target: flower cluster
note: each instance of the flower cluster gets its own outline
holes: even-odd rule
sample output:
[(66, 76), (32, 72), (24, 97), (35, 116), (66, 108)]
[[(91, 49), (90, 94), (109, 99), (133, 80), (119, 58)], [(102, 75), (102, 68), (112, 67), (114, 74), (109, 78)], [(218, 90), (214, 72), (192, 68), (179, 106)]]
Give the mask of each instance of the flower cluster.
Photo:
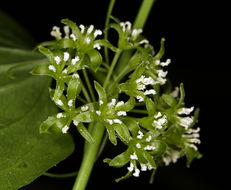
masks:
[[(158, 166), (163, 164), (168, 165), (172, 162), (174, 163), (181, 157), (186, 155), (187, 159), (187, 165), (188, 167), (193, 159), (201, 157), (195, 144), (200, 144), (199, 135), (199, 128), (193, 129), (198, 117), (198, 109), (194, 112), (194, 116), (189, 115), (194, 111), (194, 107), (187, 108), (184, 104), (184, 89), (182, 84), (173, 91), (161, 87), (168, 85), (166, 76), (168, 72), (163, 69), (170, 64), (171, 60), (161, 61), (164, 54), (164, 39), (161, 40), (161, 46), (159, 52), (155, 54), (148, 40), (141, 36), (142, 30), (133, 28), (130, 22), (109, 23), (109, 27), (114, 29), (119, 33), (118, 47), (114, 47), (109, 41), (104, 39), (96, 40), (98, 36), (102, 35), (102, 31), (94, 28), (93, 24), (87, 27), (83, 25), (78, 26), (70, 20), (65, 19), (61, 21), (64, 25), (64, 36), (61, 32), (60, 27), (54, 26), (51, 35), (56, 38), (56, 41), (42, 43), (38, 48), (48, 59), (47, 63), (39, 65), (32, 71), (33, 74), (50, 76), (56, 80), (56, 87), (50, 90), (50, 94), (51, 98), (54, 102), (62, 111), (50, 117), (40, 125), (40, 131), (47, 133), (67, 133), (70, 127), (75, 126), (81, 135), (90, 143), (95, 142), (87, 128), (88, 124), (97, 122), (103, 125), (107, 131), (109, 139), (112, 144), (117, 145), (118, 138), (127, 146), (127, 150), (119, 155), (112, 159), (104, 159), (105, 162), (114, 167), (127, 167), (128, 173), (117, 181), (133, 176), (138, 177), (141, 171), (156, 170)], [(130, 49), (136, 50), (128, 63), (120, 80), (117, 80), (119, 76), (112, 71), (119, 56), (123, 51)], [(116, 53), (111, 65), (106, 64), (100, 51), (102, 45)], [(112, 85), (109, 89), (104, 81), (109, 79)], [(90, 79), (87, 76), (90, 72), (92, 75)], [(134, 116), (134, 112), (142, 114)], [(94, 97), (97, 92), (98, 100)], [(88, 91), (84, 85), (88, 84)], [(94, 82), (94, 88), (90, 87)], [(89, 90), (91, 97), (87, 94)]]

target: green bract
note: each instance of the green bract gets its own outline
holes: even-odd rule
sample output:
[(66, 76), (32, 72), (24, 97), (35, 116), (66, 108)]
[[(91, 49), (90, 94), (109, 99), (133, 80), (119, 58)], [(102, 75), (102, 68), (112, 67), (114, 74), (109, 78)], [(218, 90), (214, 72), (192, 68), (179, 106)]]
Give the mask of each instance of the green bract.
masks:
[[(88, 129), (89, 123), (99, 123), (103, 125), (107, 131), (110, 142), (117, 146), (117, 137), (127, 146), (127, 150), (112, 159), (104, 159), (105, 162), (114, 167), (127, 167), (128, 173), (117, 181), (133, 176), (138, 177), (141, 171), (151, 170), (155, 171), (157, 167), (163, 164), (167, 165), (185, 155), (187, 158), (187, 166), (189, 166), (192, 160), (201, 157), (195, 144), (199, 144), (199, 128), (195, 129), (193, 128), (197, 121), (199, 109), (195, 111), (194, 116), (189, 116), (195, 107), (186, 108), (184, 104), (184, 98), (185, 96), (183, 84), (178, 88), (173, 91), (167, 87), (163, 88), (169, 82), (166, 78), (167, 72), (165, 69), (171, 61), (168, 58), (165, 62), (161, 61), (164, 54), (164, 39), (161, 40), (161, 46), (159, 52), (155, 54), (148, 40), (141, 36), (142, 29), (136, 28), (132, 28), (131, 22), (120, 22), (114, 18), (115, 23), (110, 23), (105, 31), (110, 32), (109, 27), (115, 30), (119, 33), (118, 47), (114, 47), (108, 40), (104, 39), (97, 40), (96, 38), (103, 33), (99, 30), (95, 30), (93, 25), (86, 27), (82, 25), (78, 26), (68, 19), (61, 20), (64, 25), (64, 37), (62, 34), (59, 27), (54, 27), (51, 33), (56, 39), (55, 41), (41, 43), (37, 49), (48, 58), (48, 62), (40, 64), (33, 69), (32, 74), (39, 75), (47, 75), (53, 78), (56, 83), (54, 89), (50, 88), (50, 96), (53, 102), (60, 108), (61, 112), (49, 117), (40, 125), (40, 133), (67, 133), (70, 127), (75, 126), (83, 137), (90, 143), (94, 143), (95, 141)], [(112, 72), (124, 50), (133, 50), (133, 54), (122, 72), (118, 74)], [(107, 64), (100, 50), (102, 46), (111, 49), (115, 54), (111, 66)], [(88, 79), (88, 74), (92, 75)], [(98, 98), (94, 98), (97, 93)], [(134, 113), (142, 113), (134, 115)], [(94, 89), (92, 86), (94, 82)], [(85, 87), (86, 83), (88, 88)]]

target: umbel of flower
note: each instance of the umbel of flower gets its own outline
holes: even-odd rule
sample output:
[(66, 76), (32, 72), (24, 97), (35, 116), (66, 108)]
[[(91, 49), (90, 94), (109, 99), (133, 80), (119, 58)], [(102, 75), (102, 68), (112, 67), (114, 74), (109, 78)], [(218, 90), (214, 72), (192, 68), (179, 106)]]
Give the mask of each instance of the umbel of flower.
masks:
[[(127, 150), (114, 158), (105, 160), (111, 167), (127, 167), (127, 174), (116, 181), (132, 176), (139, 177), (143, 171), (151, 170), (155, 171), (158, 165), (162, 163), (168, 165), (175, 162), (185, 154), (187, 158), (187, 166), (189, 166), (192, 160), (201, 156), (196, 145), (200, 144), (199, 135), (199, 129), (193, 129), (198, 117), (198, 109), (194, 112), (194, 116), (190, 115), (194, 111), (194, 107), (185, 107), (184, 100), (184, 89), (182, 84), (172, 92), (168, 85), (166, 76), (167, 72), (165, 68), (170, 64), (170, 58), (165, 61), (161, 61), (164, 54), (164, 39), (161, 40), (161, 46), (159, 52), (155, 54), (154, 49), (141, 34), (143, 30), (132, 28), (131, 22), (120, 22), (109, 24), (109, 27), (113, 28), (119, 33), (118, 48), (111, 45), (109, 41), (105, 40), (97, 40), (96, 38), (102, 34), (101, 30), (95, 29), (93, 25), (88, 26), (80, 25), (78, 26), (70, 20), (65, 19), (61, 21), (64, 24), (63, 31), (57, 26), (53, 27), (51, 34), (57, 40), (40, 44), (38, 48), (48, 59), (46, 63), (36, 66), (32, 73), (39, 75), (46, 75), (50, 76), (56, 80), (56, 87), (53, 89), (49, 89), (51, 100), (63, 111), (47, 118), (40, 126), (40, 132), (45, 133), (60, 133), (67, 134), (71, 126), (76, 127), (80, 134), (90, 143), (94, 143), (94, 140), (84, 125), (94, 122), (100, 122), (106, 128), (110, 142), (116, 146), (118, 138), (127, 146)], [(100, 50), (102, 46), (106, 46), (119, 55), (123, 50), (134, 49), (134, 53), (124, 69), (120, 77), (124, 79), (122, 84), (118, 84), (119, 90), (112, 89), (114, 83), (118, 78), (117, 73), (112, 73), (111, 79), (112, 85), (104, 88), (98, 82), (94, 81), (94, 88), (88, 90), (98, 92), (98, 101), (90, 102), (86, 96), (84, 100), (80, 91), (84, 91), (81, 72), (87, 69), (99, 76), (104, 71), (108, 69), (106, 65), (101, 65), (103, 61)], [(122, 101), (120, 93), (124, 93), (129, 96), (128, 101)], [(132, 112), (140, 111), (141, 114), (137, 117), (129, 114)], [(128, 76), (129, 78), (123, 78), (122, 76)], [(165, 88), (161, 87), (165, 84)], [(98, 73), (101, 66), (101, 71)]]
[(119, 49), (127, 50), (128, 49), (134, 49), (144, 44), (148, 44), (150, 42), (142, 36), (141, 37), (141, 33), (144, 31), (142, 29), (138, 29), (132, 28), (132, 26), (131, 22), (127, 21), (125, 22), (120, 22), (119, 24), (115, 24), (115, 23), (110, 24), (110, 27), (115, 29), (118, 33), (119, 34), (119, 38), (118, 45)]

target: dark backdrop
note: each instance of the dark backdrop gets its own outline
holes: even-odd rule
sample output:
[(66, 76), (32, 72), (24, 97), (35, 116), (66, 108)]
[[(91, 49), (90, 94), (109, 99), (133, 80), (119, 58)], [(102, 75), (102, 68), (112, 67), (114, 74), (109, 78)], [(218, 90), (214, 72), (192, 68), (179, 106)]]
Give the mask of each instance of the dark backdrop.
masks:
[[(216, 43), (224, 37), (215, 31), (220, 27), (218, 23), (219, 6), (211, 1), (171, 0), (158, 0), (153, 8), (143, 33), (158, 50), (161, 36), (166, 38), (166, 51), (165, 58), (171, 58), (172, 62), (169, 67), (169, 72), (168, 76), (172, 80), (174, 85), (179, 85), (180, 82), (184, 82), (186, 93), (186, 103), (189, 107), (193, 105), (202, 109), (200, 115), (198, 126), (201, 126), (201, 137), (202, 143), (199, 148), (203, 155), (202, 160), (195, 160), (192, 164), (190, 169), (185, 168), (185, 159), (181, 159), (177, 164), (162, 168), (157, 171), (154, 185), (148, 185), (148, 179), (149, 175), (142, 173), (140, 178), (132, 178), (123, 182), (116, 184), (113, 180), (122, 174), (120, 169), (109, 168), (106, 164), (102, 163), (102, 159), (115, 153), (113, 146), (108, 145), (96, 165), (93, 172), (87, 189), (125, 189), (130, 187), (132, 189), (138, 189), (142, 188), (146, 189), (181, 190), (215, 190), (224, 188), (226, 181), (226, 177), (225, 173), (229, 164), (227, 155), (228, 151), (226, 131), (229, 127), (226, 121), (228, 114), (227, 110), (230, 96), (227, 83), (229, 72), (226, 61), (222, 61), (222, 55), (218, 53), (221, 47)], [(5, 5), (1, 5), (1, 9), (16, 19), (29, 30), (39, 43), (40, 42), (51, 39), (50, 32), (53, 25), (60, 25), (61, 18), (69, 18), (80, 24), (88, 25), (93, 24), (98, 28), (103, 28), (104, 23), (104, 19), (109, 1), (105, 0), (100, 1), (80, 0), (74, 2), (68, 1), (45, 2), (33, 1), (26, 3), (8, 1)], [(75, 178), (57, 180), (45, 177), (41, 177), (21, 190), (57, 190), (61, 189), (70, 190)], [(117, 0), (113, 15), (124, 21), (127, 20), (133, 21), (141, 1), (136, 0)], [(72, 171), (79, 166), (72, 161), (80, 162), (81, 156), (77, 150), (77, 153), (70, 158), (57, 166), (53, 171)], [(113, 153), (108, 153), (111, 149)]]

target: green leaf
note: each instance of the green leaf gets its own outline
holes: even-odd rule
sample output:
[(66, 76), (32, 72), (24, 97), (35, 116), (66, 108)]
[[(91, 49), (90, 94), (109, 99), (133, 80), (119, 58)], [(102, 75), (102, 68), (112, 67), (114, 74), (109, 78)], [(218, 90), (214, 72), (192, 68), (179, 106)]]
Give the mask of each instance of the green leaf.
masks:
[(76, 126), (77, 128), (77, 129), (82, 136), (90, 143), (93, 144), (91, 143), (95, 143), (95, 141), (91, 135), (88, 131), (84, 126), (82, 123), (80, 123)]
[(119, 106), (115, 109), (122, 111), (129, 111), (133, 109), (136, 103), (135, 98), (131, 97), (130, 97), (128, 101), (124, 104), (120, 106)]
[(95, 116), (92, 111), (85, 111), (87, 112), (83, 112), (74, 117), (73, 120), (75, 120), (79, 122), (84, 122), (88, 123), (94, 121), (95, 117)]
[(107, 101), (107, 96), (105, 90), (98, 82), (94, 81), (94, 85), (99, 97), (99, 102), (100, 100), (103, 101), (104, 105)]
[(134, 119), (126, 118), (127, 119), (123, 119), (123, 123), (127, 126), (129, 130), (132, 134), (133, 137), (136, 137), (138, 134), (138, 130), (139, 132), (140, 128), (138, 124)]
[(63, 94), (63, 93), (65, 86), (64, 82), (61, 80), (56, 80), (56, 87), (54, 92), (54, 96), (53, 99), (55, 102), (59, 100)]
[(129, 171), (126, 175), (119, 178), (115, 180), (117, 183), (123, 180), (127, 179), (132, 176), (132, 173), (130, 172)]
[(62, 19), (61, 21), (62, 23), (67, 25), (71, 28), (73, 33), (77, 38), (81, 36), (81, 33), (78, 27), (73, 21), (66, 19)]
[(12, 18), (0, 10), (0, 46), (10, 47), (15, 48), (19, 48), (28, 49), (33, 47), (35, 41), (34, 40), (27, 31)]
[(187, 162), (186, 166), (189, 168), (191, 163), (195, 158), (199, 159), (202, 158), (202, 155), (197, 151), (193, 148), (186, 146), (185, 148), (185, 152), (187, 160)]
[(36, 75), (42, 75), (53, 76), (53, 73), (49, 70), (48, 66), (50, 65), (48, 64), (40, 64), (36, 66), (31, 72), (31, 74)]
[(106, 127), (107, 132), (109, 137), (110, 142), (114, 145), (116, 146), (117, 144), (117, 139), (114, 128), (113, 127), (113, 126), (106, 122), (104, 122), (104, 124)]
[(145, 117), (143, 118), (142, 118), (138, 120), (141, 126), (146, 129), (149, 130), (153, 130), (154, 129), (152, 125), (153, 119), (153, 117)]
[(149, 98), (146, 98), (146, 103), (145, 101), (146, 106), (149, 116), (153, 116), (156, 112), (156, 106), (153, 101)]
[(130, 149), (127, 149), (127, 150), (114, 158), (113, 158), (109, 164), (109, 165), (113, 167), (119, 167), (117, 168), (122, 167), (125, 165), (130, 161), (130, 157), (131, 153), (132, 153)]
[(61, 133), (62, 129), (65, 125), (69, 126), (70, 122), (68, 121), (70, 120), (69, 117), (57, 118), (55, 114), (54, 116), (48, 117), (48, 119), (43, 122), (40, 126), (40, 133), (48, 133), (52, 134)]
[(157, 168), (156, 164), (154, 160), (150, 154), (151, 153), (149, 153), (145, 151), (142, 152), (144, 158), (149, 162), (147, 163), (150, 163), (154, 170), (155, 169)]
[(180, 107), (184, 100), (185, 96), (184, 86), (182, 82), (180, 85), (180, 98), (178, 104), (177, 103), (176, 108)]
[(48, 78), (43, 78), (31, 76), (19, 82), (15, 81), (15, 83), (3, 86), (0, 86), (0, 106), (1, 104), (0, 118), (4, 119), (5, 123), (1, 123), (0, 132), (1, 145), (0, 146), (0, 189), (9, 190), (14, 190), (30, 183), (39, 176), (71, 154), (74, 148), (74, 144), (70, 135), (59, 135), (39, 134), (39, 126), (42, 121), (47, 118), (48, 115), (53, 114), (57, 111), (53, 104), (52, 104), (48, 95), (48, 91), (47, 89), (49, 82)]
[(177, 104), (177, 102), (175, 98), (167, 94), (164, 94), (161, 96), (164, 101), (168, 106), (173, 107)]
[(87, 55), (88, 55), (90, 59), (89, 68), (95, 72), (97, 72), (97, 71), (100, 66), (102, 62), (102, 57), (100, 53), (98, 51), (94, 49), (93, 49), (89, 51), (88, 50)]
[(96, 40), (95, 39), (94, 44), (99, 44), (101, 46), (107, 47), (108, 48), (115, 52), (118, 52), (119, 50), (119, 49), (115, 47), (107, 40)]
[(115, 130), (118, 135), (118, 136), (121, 140), (122, 141), (125, 143), (128, 143), (131, 138), (129, 131), (126, 125), (122, 123), (123, 124), (113, 124), (113, 126)]
[(81, 86), (80, 79), (78, 78), (72, 77), (68, 84), (67, 92), (67, 96), (68, 100), (75, 99), (78, 94), (79, 96), (79, 94), (81, 90)]
[(161, 40), (161, 46), (159, 52), (155, 55), (154, 60), (160, 60), (163, 56), (165, 52), (165, 49), (164, 44), (165, 40), (163, 37)]

